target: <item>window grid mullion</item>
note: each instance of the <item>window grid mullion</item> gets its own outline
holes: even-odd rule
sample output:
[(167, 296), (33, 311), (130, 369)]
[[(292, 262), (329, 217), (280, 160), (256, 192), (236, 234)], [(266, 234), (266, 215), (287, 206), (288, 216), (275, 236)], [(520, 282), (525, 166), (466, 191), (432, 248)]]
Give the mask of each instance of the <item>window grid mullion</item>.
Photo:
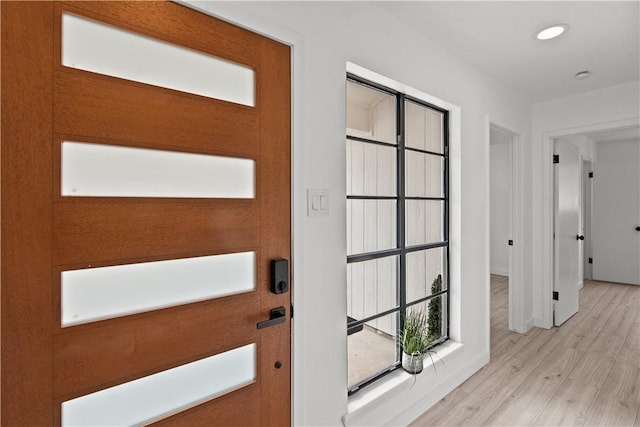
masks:
[[(442, 131), (444, 158), (443, 172), (444, 194), (445, 198), (449, 201), (449, 112), (445, 110), (443, 117), (443, 133)], [(447, 200), (444, 204), (443, 222), (444, 240), (448, 242), (449, 240), (449, 204)], [(445, 252), (445, 280), (447, 292), (449, 291), (450, 283), (450, 279), (449, 244), (446, 245)], [(450, 299), (447, 293), (446, 314), (445, 320), (446, 324), (446, 338), (448, 339), (450, 332)]]
[[(400, 249), (398, 272), (398, 300), (400, 309), (397, 320), (399, 325), (399, 330), (403, 330), (404, 326), (404, 314), (406, 311), (406, 250), (406, 226), (405, 221), (406, 217), (405, 188), (406, 179), (405, 174), (405, 118), (404, 103), (405, 97), (401, 92), (396, 95), (396, 113), (397, 144), (398, 148), (397, 153), (397, 176), (396, 180), (398, 201), (397, 206), (397, 240), (399, 251)], [(396, 361), (402, 361), (402, 351), (401, 346), (396, 344)]]

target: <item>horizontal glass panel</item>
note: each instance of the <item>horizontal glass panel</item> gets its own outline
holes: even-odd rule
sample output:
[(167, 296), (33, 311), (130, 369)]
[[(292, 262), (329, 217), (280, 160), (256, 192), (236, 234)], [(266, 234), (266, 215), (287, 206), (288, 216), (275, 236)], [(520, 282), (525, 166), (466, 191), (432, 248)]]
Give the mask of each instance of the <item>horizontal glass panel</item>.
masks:
[(255, 162), (250, 159), (236, 158), (158, 150), (64, 141), (62, 145), (62, 196), (122, 197), (165, 197), (188, 198), (253, 198), (255, 194)]
[(213, 98), (250, 106), (254, 106), (254, 71), (248, 67), (180, 46), (71, 14), (64, 13), (62, 25), (62, 64), (69, 67)]
[(397, 150), (393, 147), (383, 146), (351, 140), (347, 140), (347, 195), (384, 196), (396, 196), (396, 154)]
[[(398, 256), (393, 256), (361, 262), (347, 263), (347, 315), (357, 320), (372, 316), (378, 313), (397, 307), (397, 292), (396, 288), (397, 278)], [(376, 324), (379, 328), (388, 334), (394, 334), (395, 330), (388, 328), (381, 324)]]
[(406, 101), (405, 106), (406, 146), (422, 150), (438, 153), (443, 153), (443, 140), (444, 114), (413, 102)]
[[(351, 388), (355, 385), (387, 369), (397, 361), (396, 342), (395, 337), (397, 329), (397, 313), (393, 313), (371, 321), (365, 324), (362, 330), (348, 335), (348, 387)], [(391, 334), (387, 333), (386, 330), (393, 330)], [(378, 325), (384, 325), (383, 329)]]
[(69, 326), (172, 306), (255, 290), (255, 252), (239, 253), (171, 260), (66, 271), (62, 271), (62, 327)]
[(347, 135), (375, 140), (392, 144), (396, 144), (396, 100), (395, 96), (389, 94), (351, 81), (347, 81), (346, 94), (346, 107)]
[(443, 174), (443, 164), (444, 158), (440, 156), (406, 150), (405, 153), (405, 170), (406, 196), (421, 197), (443, 197), (444, 195), (442, 178)]
[(406, 200), (406, 242), (407, 246), (413, 246), (423, 244), (440, 242), (444, 240), (443, 231), (443, 215), (444, 201)]
[(427, 315), (428, 327), (428, 333), (429, 339), (433, 342), (438, 341), (441, 337), (446, 336), (447, 314), (447, 293), (423, 302), (412, 305), (406, 310), (422, 310)]
[(438, 292), (444, 289), (443, 284), (445, 253), (445, 248), (435, 248), (430, 250), (411, 252), (406, 255), (406, 263), (407, 267), (406, 278), (406, 290), (407, 300), (409, 303), (416, 300)]
[(103, 390), (62, 403), (62, 426), (133, 426), (155, 421), (209, 400), (253, 382), (256, 376), (256, 344), (251, 344), (226, 352)]
[(393, 248), (397, 247), (396, 232), (396, 200), (367, 200), (349, 199), (347, 202), (347, 255), (358, 254)]

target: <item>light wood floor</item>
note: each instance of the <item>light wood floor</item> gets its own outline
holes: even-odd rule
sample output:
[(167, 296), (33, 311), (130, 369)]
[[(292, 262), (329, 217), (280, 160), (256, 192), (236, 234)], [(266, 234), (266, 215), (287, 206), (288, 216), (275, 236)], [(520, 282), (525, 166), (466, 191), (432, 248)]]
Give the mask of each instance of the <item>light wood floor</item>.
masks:
[(486, 366), (417, 419), (412, 425), (417, 426), (527, 426), (531, 425), (564, 426), (640, 426), (640, 286), (625, 285), (588, 281), (580, 292), (580, 311), (560, 327), (549, 330), (535, 328), (525, 335), (510, 332), (507, 327), (507, 277), (491, 276), (491, 360)]

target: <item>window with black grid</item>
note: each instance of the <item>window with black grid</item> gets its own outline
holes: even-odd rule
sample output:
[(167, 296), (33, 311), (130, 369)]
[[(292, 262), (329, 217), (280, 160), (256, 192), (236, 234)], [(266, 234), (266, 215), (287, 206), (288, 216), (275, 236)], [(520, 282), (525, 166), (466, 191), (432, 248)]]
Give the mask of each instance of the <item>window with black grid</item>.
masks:
[(402, 353), (395, 336), (402, 327), (406, 310), (421, 310), (428, 316), (429, 334), (435, 347), (449, 337), (448, 260), (448, 115), (447, 111), (405, 94), (350, 74), (347, 78), (346, 102), (347, 214), (347, 275), (348, 389), (351, 394), (372, 383), (400, 366)]

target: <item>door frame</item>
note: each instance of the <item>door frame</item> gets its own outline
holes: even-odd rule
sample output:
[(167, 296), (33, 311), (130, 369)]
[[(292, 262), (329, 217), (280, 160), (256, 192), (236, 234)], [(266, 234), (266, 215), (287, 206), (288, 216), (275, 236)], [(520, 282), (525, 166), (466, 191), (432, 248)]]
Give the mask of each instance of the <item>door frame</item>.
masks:
[[(582, 289), (584, 285), (584, 280), (592, 279), (592, 265), (589, 267), (588, 259), (592, 257), (592, 234), (591, 230), (592, 212), (592, 195), (593, 195), (591, 178), (587, 175), (593, 172), (593, 160), (582, 155), (580, 159), (581, 175), (581, 194), (580, 207), (582, 216), (580, 223), (582, 235), (585, 237), (582, 248), (582, 279), (579, 283), (579, 289)], [(587, 269), (590, 272), (587, 279)]]
[[(515, 244), (509, 250), (508, 320), (509, 329), (516, 332), (523, 333), (527, 332), (533, 325), (532, 321), (524, 319), (524, 287), (522, 274), (524, 242), (524, 228), (522, 216), (522, 157), (522, 132), (508, 124), (487, 116), (487, 146), (486, 153), (488, 166), (490, 163), (490, 131), (492, 127), (509, 134), (511, 138), (510, 147), (511, 203), (511, 214), (510, 235)], [(490, 239), (487, 239), (485, 254), (487, 268), (490, 272)], [(487, 168), (486, 182), (490, 183), (490, 168)], [(490, 215), (488, 215), (486, 229), (490, 231)], [(487, 203), (490, 204), (490, 187), (487, 193)], [(490, 311), (490, 304), (486, 310)]]
[[(640, 117), (615, 121), (598, 123), (576, 127), (549, 131), (543, 133), (542, 144), (542, 173), (541, 177), (542, 191), (541, 199), (542, 203), (541, 209), (542, 219), (541, 254), (541, 279), (538, 290), (534, 288), (534, 292), (538, 291), (540, 296), (540, 311), (542, 315), (537, 326), (549, 329), (553, 326), (553, 301), (552, 297), (553, 287), (553, 259), (554, 255), (553, 248), (553, 222), (554, 218), (553, 193), (553, 164), (552, 160), (554, 139), (578, 134), (582, 134), (640, 126)], [(534, 287), (539, 286), (534, 283)]]

